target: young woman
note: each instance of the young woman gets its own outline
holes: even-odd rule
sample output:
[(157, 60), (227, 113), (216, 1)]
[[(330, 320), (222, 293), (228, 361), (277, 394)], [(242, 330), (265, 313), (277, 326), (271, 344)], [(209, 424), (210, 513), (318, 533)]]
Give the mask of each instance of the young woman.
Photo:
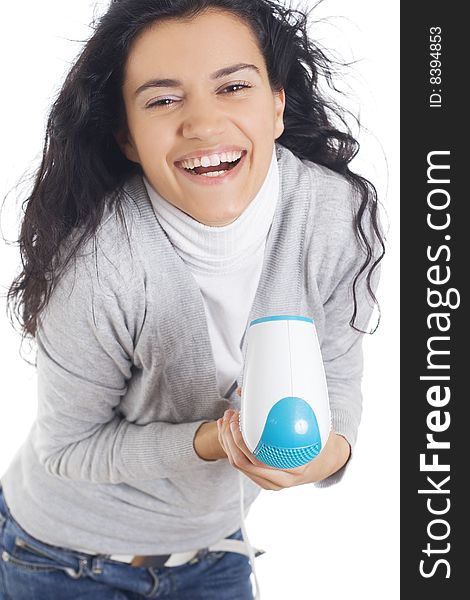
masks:
[[(307, 36), (307, 14), (267, 0), (114, 0), (68, 75), (49, 116), (43, 160), (29, 198), (19, 240), (25, 267), (8, 291), (26, 334), (37, 341), (38, 413), (33, 428), (0, 481), (0, 595), (17, 599), (92, 598), (253, 599), (250, 582), (253, 553), (243, 542), (237, 492), (238, 476), (242, 473), (245, 511), (263, 489), (274, 490), (310, 483), (322, 488), (341, 479), (354, 447), (361, 411), (362, 338), (370, 320), (384, 247), (374, 186), (348, 169), (358, 145), (317, 87), (320, 77), (329, 78), (329, 61)], [(333, 431), (317, 458), (296, 469), (270, 469), (249, 452), (236, 425), (247, 327), (252, 319), (274, 314), (314, 317), (328, 381)]]

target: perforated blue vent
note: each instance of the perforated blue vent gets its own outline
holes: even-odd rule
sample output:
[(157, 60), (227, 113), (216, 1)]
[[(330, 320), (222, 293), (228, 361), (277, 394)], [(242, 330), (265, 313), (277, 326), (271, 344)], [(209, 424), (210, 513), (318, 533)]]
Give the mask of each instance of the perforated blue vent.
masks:
[(293, 468), (304, 465), (317, 456), (320, 450), (319, 444), (315, 444), (302, 448), (290, 449), (286, 448), (274, 447), (260, 443), (254, 453), (258, 460), (270, 466), (286, 469)]
[(305, 464), (317, 456), (322, 447), (321, 438), (316, 416), (310, 405), (300, 397), (285, 397), (274, 404), (268, 415), (262, 435), (253, 453), (260, 461), (270, 466), (281, 468), (294, 468)]

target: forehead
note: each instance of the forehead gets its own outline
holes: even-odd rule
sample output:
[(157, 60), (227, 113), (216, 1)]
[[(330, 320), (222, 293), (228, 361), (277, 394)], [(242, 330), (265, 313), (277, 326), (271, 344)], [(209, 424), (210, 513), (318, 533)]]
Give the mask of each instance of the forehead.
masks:
[(201, 76), (211, 73), (221, 66), (221, 62), (228, 64), (240, 62), (255, 62), (262, 69), (263, 59), (249, 25), (234, 15), (223, 11), (209, 10), (193, 18), (181, 20), (173, 19), (154, 23), (141, 33), (132, 45), (127, 58), (125, 69), (125, 83), (130, 86), (137, 84), (145, 77), (158, 75), (171, 77), (176, 76)]

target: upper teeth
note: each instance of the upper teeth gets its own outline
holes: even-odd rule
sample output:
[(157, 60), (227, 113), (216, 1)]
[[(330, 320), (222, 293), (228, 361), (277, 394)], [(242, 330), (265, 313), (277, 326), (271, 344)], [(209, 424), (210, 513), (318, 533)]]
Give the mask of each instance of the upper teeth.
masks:
[(187, 159), (180, 162), (183, 168), (193, 168), (201, 166), (205, 167), (212, 166), (217, 166), (224, 162), (233, 162), (239, 159), (242, 155), (242, 151), (234, 151), (236, 152), (231, 152), (216, 154), (208, 156), (203, 156), (199, 158)]

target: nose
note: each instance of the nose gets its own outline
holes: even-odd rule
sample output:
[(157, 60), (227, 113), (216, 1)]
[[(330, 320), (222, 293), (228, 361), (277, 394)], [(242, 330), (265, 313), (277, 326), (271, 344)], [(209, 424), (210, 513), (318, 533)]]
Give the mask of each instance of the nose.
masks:
[(193, 101), (187, 108), (182, 127), (182, 135), (187, 138), (196, 138), (205, 139), (216, 138), (224, 132), (225, 128), (225, 116), (213, 106), (201, 101)]

